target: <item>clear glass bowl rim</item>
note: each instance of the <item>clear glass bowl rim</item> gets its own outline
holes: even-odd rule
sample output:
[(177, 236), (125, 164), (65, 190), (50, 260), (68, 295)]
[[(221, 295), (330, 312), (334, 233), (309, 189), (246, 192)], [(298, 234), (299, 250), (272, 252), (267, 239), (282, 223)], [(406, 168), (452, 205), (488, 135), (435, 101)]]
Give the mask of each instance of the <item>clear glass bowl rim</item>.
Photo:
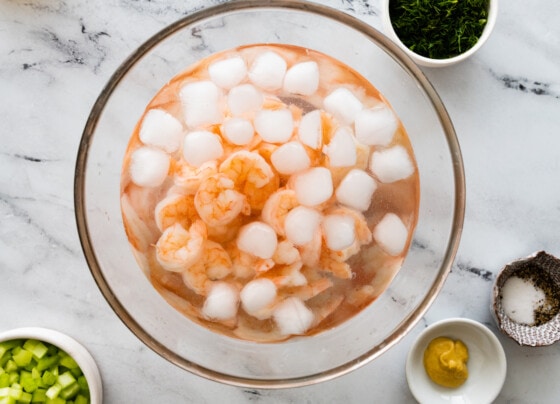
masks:
[[(83, 252), (95, 282), (112, 309), (128, 328), (147, 346), (162, 357), (179, 367), (192, 373), (210, 380), (245, 388), (277, 389), (302, 387), (330, 380), (349, 373), (372, 361), (400, 341), (416, 324), (432, 304), (443, 285), (452, 266), (459, 245), (465, 213), (465, 175), (459, 143), (452, 122), (442, 101), (428, 79), (412, 59), (393, 42), (376, 29), (355, 17), (328, 6), (303, 0), (234, 0), (206, 8), (188, 15), (167, 26), (155, 34), (137, 48), (115, 71), (101, 92), (93, 106), (86, 122), (79, 145), (75, 169), (74, 190), (75, 214), (79, 237)], [(418, 306), (383, 343), (344, 364), (317, 374), (287, 379), (252, 379), (234, 376), (203, 367), (178, 355), (154, 339), (127, 311), (112, 291), (101, 270), (89, 233), (86, 215), (85, 178), (89, 147), (93, 139), (96, 127), (105, 106), (113, 92), (132, 66), (164, 39), (192, 24), (210, 17), (229, 12), (256, 9), (275, 9), (273, 8), (295, 10), (319, 15), (350, 27), (369, 37), (386, 52), (419, 83), (437, 114), (445, 134), (453, 165), (453, 176), (455, 188), (452, 227), (444, 256), (435, 281), (423, 300)]]

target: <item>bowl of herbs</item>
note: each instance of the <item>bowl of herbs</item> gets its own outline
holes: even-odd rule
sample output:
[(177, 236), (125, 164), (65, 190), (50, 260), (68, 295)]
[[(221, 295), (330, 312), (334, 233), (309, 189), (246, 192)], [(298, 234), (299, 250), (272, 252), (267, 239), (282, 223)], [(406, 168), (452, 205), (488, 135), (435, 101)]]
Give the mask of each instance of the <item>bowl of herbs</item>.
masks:
[(480, 49), (490, 36), (495, 25), (498, 11), (498, 0), (443, 0), (439, 1), (425, 0), (383, 0), (382, 13), (384, 32), (390, 38), (399, 46), (419, 65), (430, 67), (439, 67), (448, 66), (464, 60), (471, 56)]

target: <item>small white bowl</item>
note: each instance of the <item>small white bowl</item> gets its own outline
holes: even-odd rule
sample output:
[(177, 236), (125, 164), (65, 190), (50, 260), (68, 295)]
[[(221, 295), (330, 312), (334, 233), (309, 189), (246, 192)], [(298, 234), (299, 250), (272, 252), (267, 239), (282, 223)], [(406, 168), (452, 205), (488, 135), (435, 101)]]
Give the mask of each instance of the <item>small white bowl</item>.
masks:
[(434, 59), (422, 56), (412, 51), (405, 45), (401, 41), (394, 30), (391, 22), (389, 10), (389, 2), (392, 0), (382, 0), (382, 20), (384, 33), (394, 42), (410, 57), (419, 65), (429, 67), (443, 67), (452, 65), (462, 61), (468, 58), (478, 51), (485, 43), (493, 30), (496, 23), (498, 11), (498, 0), (490, 0), (489, 5), (488, 19), (480, 38), (475, 45), (462, 54), (446, 59)]
[(102, 383), (100, 373), (95, 361), (87, 349), (74, 339), (67, 335), (57, 331), (45, 328), (37, 327), (26, 327), (0, 332), (0, 342), (17, 339), (34, 339), (49, 343), (56, 346), (71, 356), (79, 366), (87, 381), (90, 393), (90, 400), (91, 404), (102, 404)]
[[(434, 404), (443, 403), (490, 403), (497, 397), (503, 386), (506, 375), (506, 357), (503, 349), (497, 337), (486, 327), (480, 323), (473, 320), (462, 318), (451, 318), (434, 323), (422, 331), (414, 343), (408, 355), (406, 363), (406, 375), (409, 388), (418, 402)], [(431, 340), (437, 337), (448, 337), (454, 340), (458, 339), (465, 343), (469, 351), (469, 358), (467, 364), (469, 375), (465, 383), (457, 388), (445, 388), (431, 381), (426, 372), (423, 363), (424, 352)]]

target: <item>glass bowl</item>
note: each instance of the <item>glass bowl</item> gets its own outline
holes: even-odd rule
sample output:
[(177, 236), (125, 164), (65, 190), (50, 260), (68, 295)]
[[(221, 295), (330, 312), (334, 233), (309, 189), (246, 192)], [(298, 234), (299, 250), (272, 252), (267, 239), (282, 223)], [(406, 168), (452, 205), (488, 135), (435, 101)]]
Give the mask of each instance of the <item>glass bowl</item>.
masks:
[[(75, 177), (75, 207), (78, 230), (86, 260), (101, 291), (117, 315), (143, 343), (177, 366), (209, 379), (233, 385), (257, 388), (289, 388), (322, 382), (347, 373), (373, 360), (401, 340), (416, 323), (434, 300), (451, 268), (459, 243), (465, 207), (464, 173), (459, 145), (450, 119), (438, 95), (421, 71), (402, 50), (372, 27), (346, 14), (318, 4), (296, 1), (233, 1), (189, 15), (162, 30), (139, 47), (115, 72), (95, 103), (85, 127), (78, 152)], [(161, 297), (141, 270), (134, 258), (124, 231), (120, 207), (120, 184), (122, 161), (130, 135), (145, 107), (154, 95), (169, 79), (199, 59), (219, 51), (253, 43), (275, 43), (290, 44), (317, 50), (344, 62), (367, 78), (388, 100), (407, 129), (415, 154), (420, 175), (421, 195), (418, 221), (409, 252), (402, 267), (388, 288), (374, 303), (340, 326), (311, 337), (294, 338), (282, 343), (256, 343), (229, 338), (210, 331), (185, 318)]]

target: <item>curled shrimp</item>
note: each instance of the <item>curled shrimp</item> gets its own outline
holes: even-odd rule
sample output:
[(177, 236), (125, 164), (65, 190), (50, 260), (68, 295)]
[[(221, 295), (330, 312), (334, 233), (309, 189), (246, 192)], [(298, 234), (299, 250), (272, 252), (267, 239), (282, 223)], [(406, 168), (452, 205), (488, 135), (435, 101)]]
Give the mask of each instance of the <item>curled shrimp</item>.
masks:
[(301, 260), (301, 256), (299, 250), (288, 240), (281, 240), (278, 244), (273, 256), (272, 259), (276, 264), (281, 264), (287, 265), (302, 261)]
[(206, 225), (201, 220), (197, 220), (186, 230), (182, 225), (177, 223), (167, 228), (160, 237), (156, 244), (156, 257), (161, 266), (168, 271), (177, 272), (182, 272), (195, 264), (202, 254), (204, 243), (207, 237), (207, 232)]
[(173, 179), (175, 185), (181, 189), (182, 193), (191, 194), (195, 194), (203, 180), (217, 173), (218, 171), (218, 164), (215, 160), (211, 160), (202, 164), (200, 167), (194, 167), (185, 162), (181, 162), (176, 166)]
[(263, 221), (271, 226), (279, 236), (285, 236), (284, 220), (289, 211), (299, 205), (295, 190), (282, 188), (273, 193), (265, 202), (261, 213)]
[(234, 189), (234, 184), (232, 180), (223, 174), (217, 174), (202, 181), (199, 188), (194, 197), (195, 208), (203, 221), (210, 226), (222, 226), (231, 222), (241, 213), (246, 214), (250, 214), (250, 208), (246, 201), (246, 197)]
[(328, 254), (335, 260), (342, 262), (359, 252), (361, 246), (368, 244), (372, 241), (372, 232), (367, 223), (365, 216), (360, 212), (347, 207), (339, 206), (341, 207), (335, 207), (327, 210), (326, 214), (350, 216), (354, 221), (354, 225), (356, 237), (353, 243), (345, 249), (338, 251), (333, 251), (329, 250), (325, 247), (323, 253), (328, 250)]
[(239, 249), (234, 241), (227, 244), (225, 248), (229, 255), (232, 261), (232, 272), (235, 277), (241, 279), (248, 279), (253, 277), (258, 273), (268, 272), (276, 263), (271, 259), (262, 259)]
[(263, 208), (265, 202), (268, 198), (279, 186), (279, 178), (264, 158), (257, 153), (244, 150), (241, 150), (232, 154), (221, 163), (219, 168), (219, 172), (225, 175), (233, 181), (237, 190), (247, 197), (247, 201), (252, 209), (259, 210)]
[(321, 256), (322, 250), (322, 231), (318, 227), (311, 241), (301, 246), (297, 247), (300, 253), (301, 259), (304, 265), (311, 267), (315, 267), (319, 262)]
[(194, 203), (194, 195), (171, 194), (167, 196), (156, 205), (154, 213), (155, 221), (158, 228), (162, 232), (173, 224), (178, 223), (184, 228), (189, 228), (192, 223), (198, 218), (198, 215)]
[(208, 292), (213, 282), (224, 278), (232, 273), (232, 261), (228, 253), (220, 244), (210, 240), (206, 240), (203, 247), (203, 251), (199, 260), (182, 273), (182, 278), (185, 285), (198, 294), (205, 296)]

